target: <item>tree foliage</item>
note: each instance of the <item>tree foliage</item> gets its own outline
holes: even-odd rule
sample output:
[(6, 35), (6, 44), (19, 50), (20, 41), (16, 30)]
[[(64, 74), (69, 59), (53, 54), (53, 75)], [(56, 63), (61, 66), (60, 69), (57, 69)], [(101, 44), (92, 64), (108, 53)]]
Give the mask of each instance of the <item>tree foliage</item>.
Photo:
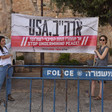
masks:
[(70, 59), (70, 53), (61, 53), (59, 58), (57, 62), (54, 63), (57, 65), (80, 65), (82, 64), (78, 61), (73, 59), (71, 61)]
[(59, 9), (60, 10), (66, 6), (67, 6), (74, 11), (73, 12), (74, 16), (76, 13), (77, 12), (83, 15), (91, 17), (97, 17), (95, 16), (99, 17), (100, 21), (99, 20), (100, 24), (105, 25), (103, 24), (110, 22), (108, 21), (110, 17), (111, 19), (112, 17), (112, 0), (53, 0), (55, 1), (57, 6)]

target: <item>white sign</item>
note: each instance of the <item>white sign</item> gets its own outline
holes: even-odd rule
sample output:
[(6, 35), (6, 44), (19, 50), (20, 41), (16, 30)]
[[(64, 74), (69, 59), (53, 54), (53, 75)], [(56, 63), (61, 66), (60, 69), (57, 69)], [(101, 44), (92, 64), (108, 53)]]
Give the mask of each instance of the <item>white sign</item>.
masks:
[(98, 22), (98, 18), (96, 17), (92, 18), (67, 18), (63, 19), (51, 18), (44, 17), (34, 16), (19, 14), (12, 14), (12, 32), (11, 36), (12, 46), (13, 50), (27, 52), (49, 52), (68, 53), (94, 53), (94, 51), (96, 47), (97, 40)]

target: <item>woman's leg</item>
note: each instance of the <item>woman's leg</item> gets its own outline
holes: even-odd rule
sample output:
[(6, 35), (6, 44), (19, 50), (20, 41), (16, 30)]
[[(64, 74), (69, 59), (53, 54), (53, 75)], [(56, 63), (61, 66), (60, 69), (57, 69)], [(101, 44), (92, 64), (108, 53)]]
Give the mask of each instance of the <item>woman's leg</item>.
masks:
[(6, 76), (6, 67), (4, 66), (2, 67), (0, 67), (0, 91), (1, 89), (3, 84)]
[(7, 81), (7, 90), (8, 100), (11, 101), (15, 101), (15, 100), (11, 95), (11, 78), (9, 77), (12, 77), (13, 72), (13, 68), (11, 66), (8, 70), (8, 75), (9, 79)]
[[(8, 95), (11, 94), (11, 79), (8, 79), (7, 82), (7, 93)], [(11, 77), (12, 77), (13, 72), (13, 68), (12, 67), (8, 69), (8, 76)]]
[(92, 81), (91, 86), (91, 96), (95, 96), (95, 89), (96, 81)]
[[(100, 85), (99, 96), (101, 99), (102, 95), (102, 81), (99, 81)], [(103, 90), (104, 92), (105, 85), (103, 83)]]
[(6, 72), (6, 68), (7, 67), (3, 66), (1, 67), (0, 68), (0, 103), (2, 99), (3, 101), (3, 96), (1, 94), (1, 90), (6, 76), (5, 74), (6, 74), (5, 70)]

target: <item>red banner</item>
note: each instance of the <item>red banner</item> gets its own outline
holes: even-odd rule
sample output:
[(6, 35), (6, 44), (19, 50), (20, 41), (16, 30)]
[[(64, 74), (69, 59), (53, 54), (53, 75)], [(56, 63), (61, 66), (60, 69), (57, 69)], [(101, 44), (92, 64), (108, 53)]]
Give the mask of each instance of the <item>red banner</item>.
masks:
[(97, 36), (91, 36), (87, 35), (89, 36), (85, 35), (87, 36), (59, 36), (61, 37), (57, 36), (43, 36), (45, 37), (41, 36), (36, 37), (38, 36), (12, 36), (11, 42), (12, 40), (12, 46), (15, 47), (64, 47), (69, 46), (67, 47), (72, 46), (96, 46), (96, 42)]

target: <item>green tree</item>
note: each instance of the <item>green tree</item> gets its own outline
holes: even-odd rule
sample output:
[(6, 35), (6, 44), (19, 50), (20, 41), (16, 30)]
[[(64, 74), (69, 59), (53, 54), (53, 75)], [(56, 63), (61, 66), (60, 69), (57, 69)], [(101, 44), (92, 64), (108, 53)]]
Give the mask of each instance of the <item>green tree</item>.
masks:
[(81, 65), (81, 63), (76, 60), (73, 60), (75, 59), (70, 60), (70, 53), (61, 53), (59, 58), (57, 62), (54, 63), (57, 65)]
[(77, 12), (81, 14), (86, 16), (93, 17), (98, 16), (100, 21), (99, 20), (100, 24), (104, 25), (104, 24), (109, 22), (109, 18), (110, 20), (112, 17), (112, 7), (111, 3), (112, 5), (112, 0), (53, 0), (55, 1), (57, 6), (59, 9), (59, 11), (66, 6), (67, 6), (74, 11), (73, 12), (74, 16), (76, 13)]

